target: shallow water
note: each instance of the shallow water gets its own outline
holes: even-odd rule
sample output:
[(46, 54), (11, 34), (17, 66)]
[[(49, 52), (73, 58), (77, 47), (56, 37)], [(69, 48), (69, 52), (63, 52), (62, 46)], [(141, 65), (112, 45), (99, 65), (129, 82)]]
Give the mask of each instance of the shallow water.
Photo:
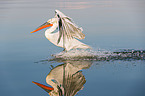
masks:
[[(145, 68), (144, 53), (132, 53), (129, 55), (131, 50), (137, 50), (141, 51), (145, 50), (145, 15), (144, 11), (145, 7), (145, 1), (141, 0), (114, 0), (116, 1), (108, 0), (52, 0), (0, 0), (0, 50), (0, 77), (1, 75), (0, 84), (0, 96), (47, 96), (47, 93), (36, 85), (31, 82), (34, 81), (47, 85), (45, 80), (47, 75), (55, 69), (60, 67), (64, 67), (65, 74), (62, 75), (67, 77), (65, 78), (61, 78), (62, 74), (55, 71), (61, 79), (65, 80), (64, 82), (70, 79), (74, 81), (73, 86), (75, 83), (79, 87), (72, 86), (71, 90), (76, 92), (77, 96), (145, 96), (144, 88), (145, 90)], [(69, 53), (61, 55), (61, 57), (57, 58), (61, 54), (60, 52), (64, 49), (56, 47), (52, 44), (45, 38), (44, 33), (45, 29), (32, 35), (30, 32), (54, 16), (54, 10), (57, 9), (61, 11), (65, 14), (72, 18), (75, 22), (77, 24), (85, 30), (83, 32), (87, 37), (81, 41), (91, 46), (94, 50), (77, 50), (73, 50)], [(78, 55), (79, 51), (81, 54), (81, 59), (75, 59), (69, 58)], [(82, 83), (75, 82), (75, 80), (79, 81), (78, 76), (81, 76)], [(126, 49), (128, 53), (123, 53), (119, 54), (113, 52), (126, 52)], [(69, 93), (69, 87), (64, 91)], [(65, 58), (62, 57), (67, 55), (69, 57)], [(107, 56), (114, 56), (113, 59)], [(72, 70), (68, 69), (70, 65)], [(53, 78), (58, 82), (57, 78)], [(91, 57), (86, 57), (89, 55)], [(131, 56), (126, 58), (126, 56)]]

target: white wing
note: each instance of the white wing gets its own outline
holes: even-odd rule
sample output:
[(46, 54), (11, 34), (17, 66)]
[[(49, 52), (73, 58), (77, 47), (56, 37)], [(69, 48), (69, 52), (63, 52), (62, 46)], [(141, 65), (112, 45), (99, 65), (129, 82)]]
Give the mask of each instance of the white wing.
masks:
[(85, 37), (85, 35), (81, 32), (83, 31), (81, 27), (80, 29), (69, 17), (64, 15), (64, 14), (57, 10), (56, 13), (56, 17), (58, 18), (59, 28), (58, 26), (59, 32), (59, 36), (57, 44), (58, 43), (59, 43), (61, 39), (62, 37), (63, 39), (64, 44), (65, 42), (66, 37), (68, 39), (70, 39), (74, 37), (78, 39), (84, 39)]

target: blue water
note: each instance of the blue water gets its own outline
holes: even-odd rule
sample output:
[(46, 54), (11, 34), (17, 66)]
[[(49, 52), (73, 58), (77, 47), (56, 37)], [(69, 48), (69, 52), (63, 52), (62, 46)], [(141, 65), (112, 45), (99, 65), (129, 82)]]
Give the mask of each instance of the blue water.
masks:
[[(145, 7), (145, 0), (114, 0), (116, 1), (108, 0), (52, 0), (54, 1), (48, 0), (0, 0), (0, 66), (0, 96), (47, 96), (47, 92), (42, 89), (36, 85), (31, 82), (34, 81), (47, 85), (45, 80), (47, 75), (51, 71), (52, 67), (57, 68), (58, 65), (62, 64), (66, 64), (71, 61), (65, 60), (58, 60), (58, 59), (51, 61), (47, 60), (54, 58), (50, 55), (59, 53), (64, 49), (56, 47), (52, 44), (45, 38), (44, 33), (45, 29), (33, 34), (29, 33), (55, 15), (54, 10), (57, 9), (61, 11), (73, 19), (75, 23), (84, 29), (83, 33), (87, 36), (82, 42), (89, 45), (93, 48), (93, 52), (98, 52), (102, 53), (102, 51), (113, 52), (117, 50), (124, 49), (145, 50), (145, 15), (144, 11)], [(95, 60), (88, 60), (78, 64), (81, 66), (89, 62), (90, 66), (86, 68), (80, 68), (79, 72), (82, 71), (81, 76), (84, 76), (86, 81), (83, 89), (78, 91), (77, 96), (145, 96), (145, 74), (145, 61), (141, 59), (119, 59), (117, 60), (103, 60), (99, 61)], [(73, 61), (72, 64), (76, 64), (77, 61)]]

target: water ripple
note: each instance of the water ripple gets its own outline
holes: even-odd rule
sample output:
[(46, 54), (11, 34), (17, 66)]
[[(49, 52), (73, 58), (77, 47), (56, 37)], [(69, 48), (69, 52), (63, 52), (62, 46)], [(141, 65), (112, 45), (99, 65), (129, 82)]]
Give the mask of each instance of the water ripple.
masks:
[(115, 52), (105, 51), (101, 51), (85, 50), (73, 50), (66, 53), (63, 53), (63, 52), (53, 55), (53, 58), (48, 61), (66, 60), (88, 60), (99, 61), (103, 61), (118, 60), (145, 60), (145, 50), (140, 50), (122, 49), (124, 50), (113, 51)]

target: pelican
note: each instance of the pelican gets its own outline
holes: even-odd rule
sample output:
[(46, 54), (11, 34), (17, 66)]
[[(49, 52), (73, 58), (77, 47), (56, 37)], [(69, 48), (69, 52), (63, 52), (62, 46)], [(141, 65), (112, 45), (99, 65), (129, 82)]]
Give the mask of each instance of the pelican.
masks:
[[(85, 38), (85, 35), (82, 33), (83, 29), (78, 27), (72, 20), (71, 18), (65, 15), (61, 12), (59, 10), (55, 10), (55, 14), (54, 18), (50, 19), (45, 23), (40, 26), (35, 30), (30, 33), (32, 33), (36, 32), (42, 29), (49, 27), (50, 28), (45, 31), (45, 36), (50, 42), (59, 47), (60, 47), (64, 48), (64, 52), (65, 50), (66, 52), (72, 49), (78, 49), (76, 48), (86, 49), (91, 48), (91, 47), (83, 43), (76, 39), (80, 39), (80, 40)], [(57, 28), (58, 30), (58, 32), (54, 32)]]

